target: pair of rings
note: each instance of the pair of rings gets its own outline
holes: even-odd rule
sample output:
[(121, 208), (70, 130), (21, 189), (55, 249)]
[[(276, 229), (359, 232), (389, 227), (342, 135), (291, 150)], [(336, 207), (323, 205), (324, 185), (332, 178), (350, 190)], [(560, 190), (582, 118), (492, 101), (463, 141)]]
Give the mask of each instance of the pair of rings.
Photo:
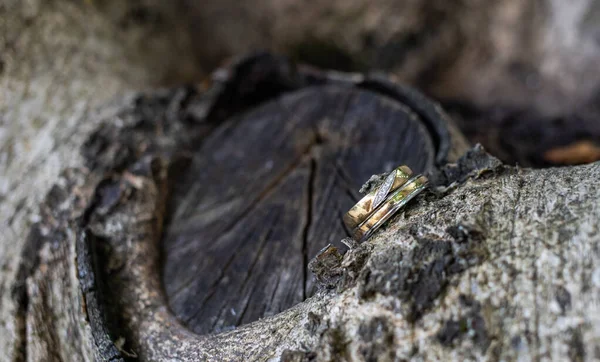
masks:
[(344, 215), (343, 220), (348, 229), (352, 231), (352, 238), (358, 242), (364, 242), (378, 229), (405, 205), (427, 187), (428, 183), (428, 179), (422, 175), (414, 175), (411, 169), (406, 166), (400, 166), (388, 174), (380, 185), (366, 195)]

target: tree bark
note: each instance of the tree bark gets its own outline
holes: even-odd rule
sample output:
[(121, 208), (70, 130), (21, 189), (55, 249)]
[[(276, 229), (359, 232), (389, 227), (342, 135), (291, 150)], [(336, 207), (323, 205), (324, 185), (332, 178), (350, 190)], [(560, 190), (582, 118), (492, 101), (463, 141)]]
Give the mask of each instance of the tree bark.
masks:
[[(144, 1), (125, 4), (119, 1), (33, 1), (5, 0), (0, 3), (0, 156), (0, 322), (0, 360), (25, 359), (25, 341), (32, 338), (29, 360), (55, 360), (59, 356), (69, 360), (90, 360), (94, 355), (88, 327), (66, 329), (67, 320), (79, 322), (78, 306), (81, 302), (77, 279), (73, 273), (75, 260), (64, 255), (49, 263), (52, 275), (47, 278), (64, 284), (52, 284), (52, 288), (39, 289), (36, 285), (44, 285), (45, 275), (35, 279), (33, 265), (26, 266), (38, 256), (38, 248), (27, 249), (27, 236), (32, 225), (42, 217), (39, 206), (56, 184), (63, 169), (81, 166), (78, 148), (98, 125), (94, 123), (96, 107), (121, 94), (131, 91), (194, 79), (202, 74), (190, 49), (190, 35), (184, 31), (176, 9), (159, 1)], [(37, 339), (31, 326), (36, 325), (36, 318), (41, 318), (56, 324), (43, 333), (48, 340)], [(10, 290), (16, 288), (20, 296), (27, 287), (27, 279), (32, 293), (41, 293), (27, 303), (22, 303)], [(56, 314), (45, 313), (42, 301), (56, 307)], [(37, 351), (49, 350), (48, 354), (37, 355)]]
[[(413, 91), (378, 78), (332, 75), (305, 68), (296, 69), (284, 60), (263, 54), (216, 72), (209, 89), (182, 88), (126, 98), (103, 107), (92, 122), (99, 125), (80, 146), (80, 165), (64, 170), (40, 206), (40, 220), (32, 226), (21, 251), (17, 273), (2, 275), (11, 292), (3, 307), (4, 333), (9, 344), (7, 359), (56, 360), (75, 359), (121, 360), (136, 357), (142, 360), (295, 360), (502, 359), (592, 359), (596, 352), (594, 260), (598, 234), (597, 182), (600, 165), (534, 170), (507, 167), (477, 147), (458, 160), (454, 155), (465, 148), (463, 139), (439, 109)], [(177, 235), (178, 207), (188, 199), (202, 207), (205, 199), (183, 191), (199, 186), (214, 187), (200, 172), (220, 176), (244, 200), (255, 203), (252, 183), (234, 170), (212, 170), (223, 162), (212, 165), (206, 154), (236, 160), (228, 141), (241, 145), (261, 138), (270, 127), (296, 123), (291, 135), (311, 135), (300, 139), (309, 145), (315, 142), (315, 129), (342, 144), (340, 151), (308, 153), (300, 146), (290, 156), (280, 151), (282, 159), (300, 159), (282, 180), (303, 175), (303, 159), (326, 160), (344, 150), (344, 140), (332, 132), (345, 127), (323, 128), (340, 121), (361, 135), (360, 118), (354, 112), (369, 108), (370, 101), (402, 125), (402, 112), (410, 116), (404, 133), (424, 129), (408, 139), (414, 143), (391, 153), (410, 149), (423, 151), (412, 166), (429, 173), (434, 185), (370, 240), (342, 254), (332, 247), (324, 249), (310, 264), (318, 287), (310, 299), (293, 299), (264, 314), (256, 313), (250, 318), (266, 317), (229, 330), (205, 328), (205, 320), (185, 319), (186, 313), (205, 313), (184, 308), (197, 308), (204, 286), (194, 291), (194, 280), (217, 278), (223, 271), (199, 268), (193, 252), (211, 247), (199, 239), (186, 246)], [(272, 122), (268, 119), (298, 103), (328, 120), (302, 127), (302, 113)], [(366, 102), (337, 113), (331, 106), (345, 91)], [(264, 225), (253, 221), (239, 229), (229, 228), (234, 237), (230, 249), (240, 249), (246, 230)], [(274, 261), (283, 256), (289, 265), (294, 248), (291, 243), (264, 258)], [(180, 308), (168, 292), (172, 285), (192, 298)], [(245, 151), (241, 161), (273, 153), (265, 148)], [(248, 235), (249, 252), (261, 246), (261, 231)], [(302, 211), (319, 215), (333, 205), (315, 202), (316, 208)], [(249, 282), (256, 288), (269, 288), (268, 277)], [(262, 272), (287, 275), (286, 269), (268, 266)], [(187, 265), (181, 273), (168, 273), (177, 263)], [(378, 117), (384, 134), (393, 131), (385, 125), (385, 116)], [(239, 272), (252, 271), (253, 264), (241, 264)], [(281, 288), (288, 291), (299, 290), (293, 282)], [(350, 172), (349, 183), (364, 175)], [(213, 316), (226, 327), (227, 317)], [(271, 167), (286, 169), (277, 159)], [(200, 212), (201, 218), (215, 219), (210, 214)], [(281, 187), (283, 196), (295, 189)], [(204, 208), (216, 208), (220, 203), (208, 203)], [(211, 226), (200, 224), (195, 234)], [(236, 140), (237, 132), (249, 139)], [(228, 255), (215, 254), (217, 262)], [(275, 207), (267, 196), (266, 207)]]
[[(125, 6), (114, 3), (12, 2), (2, 4), (4, 34), (2, 45), (2, 131), (0, 191), (1, 238), (0, 249), (0, 360), (154, 360), (400, 360), (404, 359), (479, 360), (555, 359), (588, 360), (598, 358), (597, 293), (599, 164), (541, 170), (506, 167), (477, 148), (458, 160), (466, 148), (463, 138), (437, 108), (416, 93), (377, 77), (323, 73), (303, 67), (297, 74), (288, 62), (276, 59), (267, 70), (238, 77), (232, 66), (215, 73), (212, 85), (130, 94), (103, 104), (118, 91), (194, 79), (202, 73), (189, 50), (192, 42), (174, 10), (152, 1)], [(315, 277), (313, 296), (305, 274), (283, 289), (302, 296), (274, 299), (260, 307), (261, 295), (245, 315), (230, 323), (224, 314), (211, 315), (212, 308), (199, 308), (207, 294), (204, 286), (219, 278), (219, 271), (202, 264), (202, 258), (179, 248), (180, 230), (201, 234), (187, 243), (190, 251), (204, 251), (217, 233), (192, 222), (192, 229), (172, 228), (179, 219), (176, 200), (195, 196), (186, 192), (188, 183), (223, 184), (223, 192), (214, 204), (198, 193), (190, 215), (205, 223), (202, 206), (215, 207), (228, 200), (227, 187), (250, 187), (240, 198), (242, 205), (253, 205), (252, 179), (244, 180), (245, 163), (237, 163), (239, 174), (210, 170), (205, 178), (203, 166), (212, 165), (199, 145), (212, 138), (218, 152), (232, 149), (217, 147), (254, 122), (264, 131), (276, 123), (251, 112), (278, 113), (277, 103), (313, 106), (323, 99), (321, 114), (340, 124), (355, 122), (357, 135), (369, 136), (369, 129), (351, 118), (370, 108), (363, 104), (345, 113), (328, 107), (351, 93), (390, 115), (381, 117), (382, 138), (393, 137), (394, 127), (382, 121), (396, 119), (415, 135), (401, 144), (385, 141), (384, 156), (347, 164), (349, 189), (375, 170), (386, 170), (386, 162), (411, 161), (416, 169), (429, 172), (436, 187), (416, 200), (371, 240), (342, 254), (330, 246), (309, 263)], [(269, 291), (269, 278), (303, 269), (319, 247), (344, 236), (328, 202), (312, 202), (305, 191), (292, 190), (290, 199), (308, 201), (301, 215), (325, 216), (312, 234), (285, 228), (280, 249), (261, 255), (280, 264), (249, 283), (261, 292)], [(279, 158), (300, 157), (293, 168), (305, 182), (315, 160), (339, 159), (350, 147), (336, 138), (335, 127), (323, 119), (291, 130), (300, 147)], [(242, 223), (233, 233), (232, 250), (239, 250), (244, 230), (249, 252), (260, 249), (261, 221)], [(218, 307), (235, 309), (250, 296), (248, 288)], [(337, 185), (331, 193), (340, 211), (352, 198), (342, 199), (346, 186)], [(589, 99), (578, 92), (566, 101), (570, 106)], [(339, 171), (316, 168), (316, 181)], [(298, 253), (297, 240), (307, 240), (307, 248)], [(248, 145), (240, 135), (241, 153), (248, 152)], [(184, 289), (179, 305), (172, 291)], [(280, 200), (291, 191), (277, 187)], [(185, 266), (183, 273), (175, 272), (179, 262)], [(327, 189), (314, 186), (315, 196)], [(285, 162), (274, 162), (272, 167), (286, 167)], [(274, 154), (267, 147), (257, 154)], [(238, 275), (251, 270), (243, 264)], [(274, 206), (269, 196), (262, 205)]]

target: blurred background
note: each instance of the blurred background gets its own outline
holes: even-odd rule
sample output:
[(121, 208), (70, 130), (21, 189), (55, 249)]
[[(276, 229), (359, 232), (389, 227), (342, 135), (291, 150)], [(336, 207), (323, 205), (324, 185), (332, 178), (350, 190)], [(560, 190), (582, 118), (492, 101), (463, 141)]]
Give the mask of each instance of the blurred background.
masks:
[[(259, 50), (269, 50), (315, 66), (352, 72), (385, 71), (400, 81), (413, 85), (443, 104), (472, 142), (480, 142), (492, 153), (509, 163), (537, 167), (590, 162), (600, 158), (600, 1), (588, 0), (403, 0), (259, 0), (255, 1), (213, 0), (200, 1), (118, 0), (1, 0), (0, 9), (0, 166), (2, 173), (17, 173), (28, 165), (11, 164), (12, 154), (27, 153), (26, 162), (34, 162), (55, 146), (55, 140), (39, 139), (47, 136), (44, 130), (71, 129), (83, 113), (127, 90), (200, 82), (214, 69), (235, 57)], [(0, 193), (8, 188), (6, 178), (0, 179)]]

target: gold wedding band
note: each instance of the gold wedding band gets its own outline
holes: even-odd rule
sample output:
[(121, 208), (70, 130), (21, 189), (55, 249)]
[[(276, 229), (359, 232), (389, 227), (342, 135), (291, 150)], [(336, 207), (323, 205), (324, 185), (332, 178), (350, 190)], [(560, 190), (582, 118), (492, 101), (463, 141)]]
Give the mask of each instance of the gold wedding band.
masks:
[(406, 166), (400, 166), (389, 174), (385, 179), (382, 184), (359, 201), (344, 217), (344, 222), (353, 232), (353, 239), (359, 242), (364, 242), (399, 210), (428, 186), (428, 180), (425, 176), (421, 175), (412, 176), (412, 171)]
[(428, 179), (425, 176), (419, 175), (410, 180), (401, 188), (395, 192), (378, 208), (361, 223), (353, 232), (353, 238), (360, 242), (364, 242), (378, 229), (387, 221), (401, 208), (424, 189), (425, 189), (428, 183)]
[(407, 182), (412, 175), (412, 170), (407, 166), (400, 166), (394, 170), (388, 175), (380, 186), (365, 196), (343, 216), (343, 221), (349, 230), (353, 230), (365, 220), (369, 214), (373, 212), (387, 197), (388, 194), (396, 190)]

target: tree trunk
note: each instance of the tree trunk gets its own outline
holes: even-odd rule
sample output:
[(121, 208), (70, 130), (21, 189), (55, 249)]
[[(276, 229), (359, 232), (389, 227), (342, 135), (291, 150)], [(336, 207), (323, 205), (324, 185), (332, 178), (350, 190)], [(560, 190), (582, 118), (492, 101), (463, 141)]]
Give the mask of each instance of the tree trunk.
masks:
[[(211, 84), (124, 95), (106, 104), (106, 98), (123, 89), (147, 87), (196, 77), (201, 73), (188, 49), (191, 41), (173, 10), (151, 1), (130, 5), (108, 3), (14, 2), (2, 6), (4, 26), (12, 30), (3, 37), (2, 109), (0, 207), (3, 229), (0, 240), (0, 360), (269, 360), (513, 360), (522, 359), (591, 360), (600, 357), (596, 317), (598, 236), (600, 164), (539, 170), (507, 167), (476, 146), (470, 152), (460, 132), (437, 106), (416, 92), (379, 76), (322, 72), (264, 54), (246, 59), (213, 73)], [(434, 185), (367, 242), (346, 250), (339, 242), (346, 234), (340, 216), (357, 198), (356, 190), (367, 177), (402, 163), (429, 174)]]
[[(119, 360), (136, 356), (143, 360), (266, 360), (334, 360), (457, 359), (580, 358), (593, 356), (596, 338), (593, 312), (596, 290), (593, 266), (597, 239), (598, 164), (561, 169), (529, 170), (506, 167), (477, 147), (449, 166), (465, 148), (463, 139), (440, 109), (415, 92), (376, 77), (330, 75), (302, 67), (297, 69), (283, 59), (261, 54), (215, 73), (209, 89), (182, 88), (133, 97), (103, 107), (92, 123), (100, 125), (81, 146), (81, 165), (65, 170), (40, 206), (41, 219), (33, 225), (24, 245), (15, 279), (6, 281), (12, 291), (3, 315), (14, 331), (12, 357), (36, 360), (86, 359)], [(434, 188), (419, 198), (371, 240), (341, 254), (333, 247), (325, 248), (310, 264), (316, 280), (313, 291), (305, 266), (319, 248), (346, 235), (338, 219), (357, 197), (352, 193), (369, 173), (403, 161), (432, 177)]]
[[(82, 143), (97, 126), (96, 107), (119, 93), (198, 78), (201, 73), (190, 50), (190, 35), (185, 32), (175, 9), (161, 1), (149, 0), (124, 4), (119, 1), (35, 1), (3, 0), (0, 4), (0, 150), (0, 359), (13, 360), (27, 352), (25, 342), (36, 330), (25, 326), (36, 325), (36, 315), (56, 324), (43, 333), (48, 340), (38, 346), (40, 351), (46, 348), (52, 351), (46, 358), (52, 360), (60, 356), (70, 360), (90, 359), (93, 354), (89, 328), (66, 329), (68, 317), (73, 321), (81, 303), (78, 282), (73, 271), (75, 261), (65, 256), (51, 263), (49, 280), (65, 283), (42, 290), (45, 294), (28, 301), (21, 301), (27, 277), (35, 274), (34, 264), (28, 265), (38, 254), (38, 248), (26, 249), (27, 236), (32, 224), (41, 219), (40, 204), (59, 181), (61, 170), (82, 165), (78, 150)], [(41, 300), (57, 308), (56, 313), (44, 315)], [(31, 276), (30, 293), (41, 292)], [(31, 351), (30, 360), (45, 359)], [(38, 282), (45, 283), (46, 274)], [(18, 289), (16, 298), (11, 289)]]

